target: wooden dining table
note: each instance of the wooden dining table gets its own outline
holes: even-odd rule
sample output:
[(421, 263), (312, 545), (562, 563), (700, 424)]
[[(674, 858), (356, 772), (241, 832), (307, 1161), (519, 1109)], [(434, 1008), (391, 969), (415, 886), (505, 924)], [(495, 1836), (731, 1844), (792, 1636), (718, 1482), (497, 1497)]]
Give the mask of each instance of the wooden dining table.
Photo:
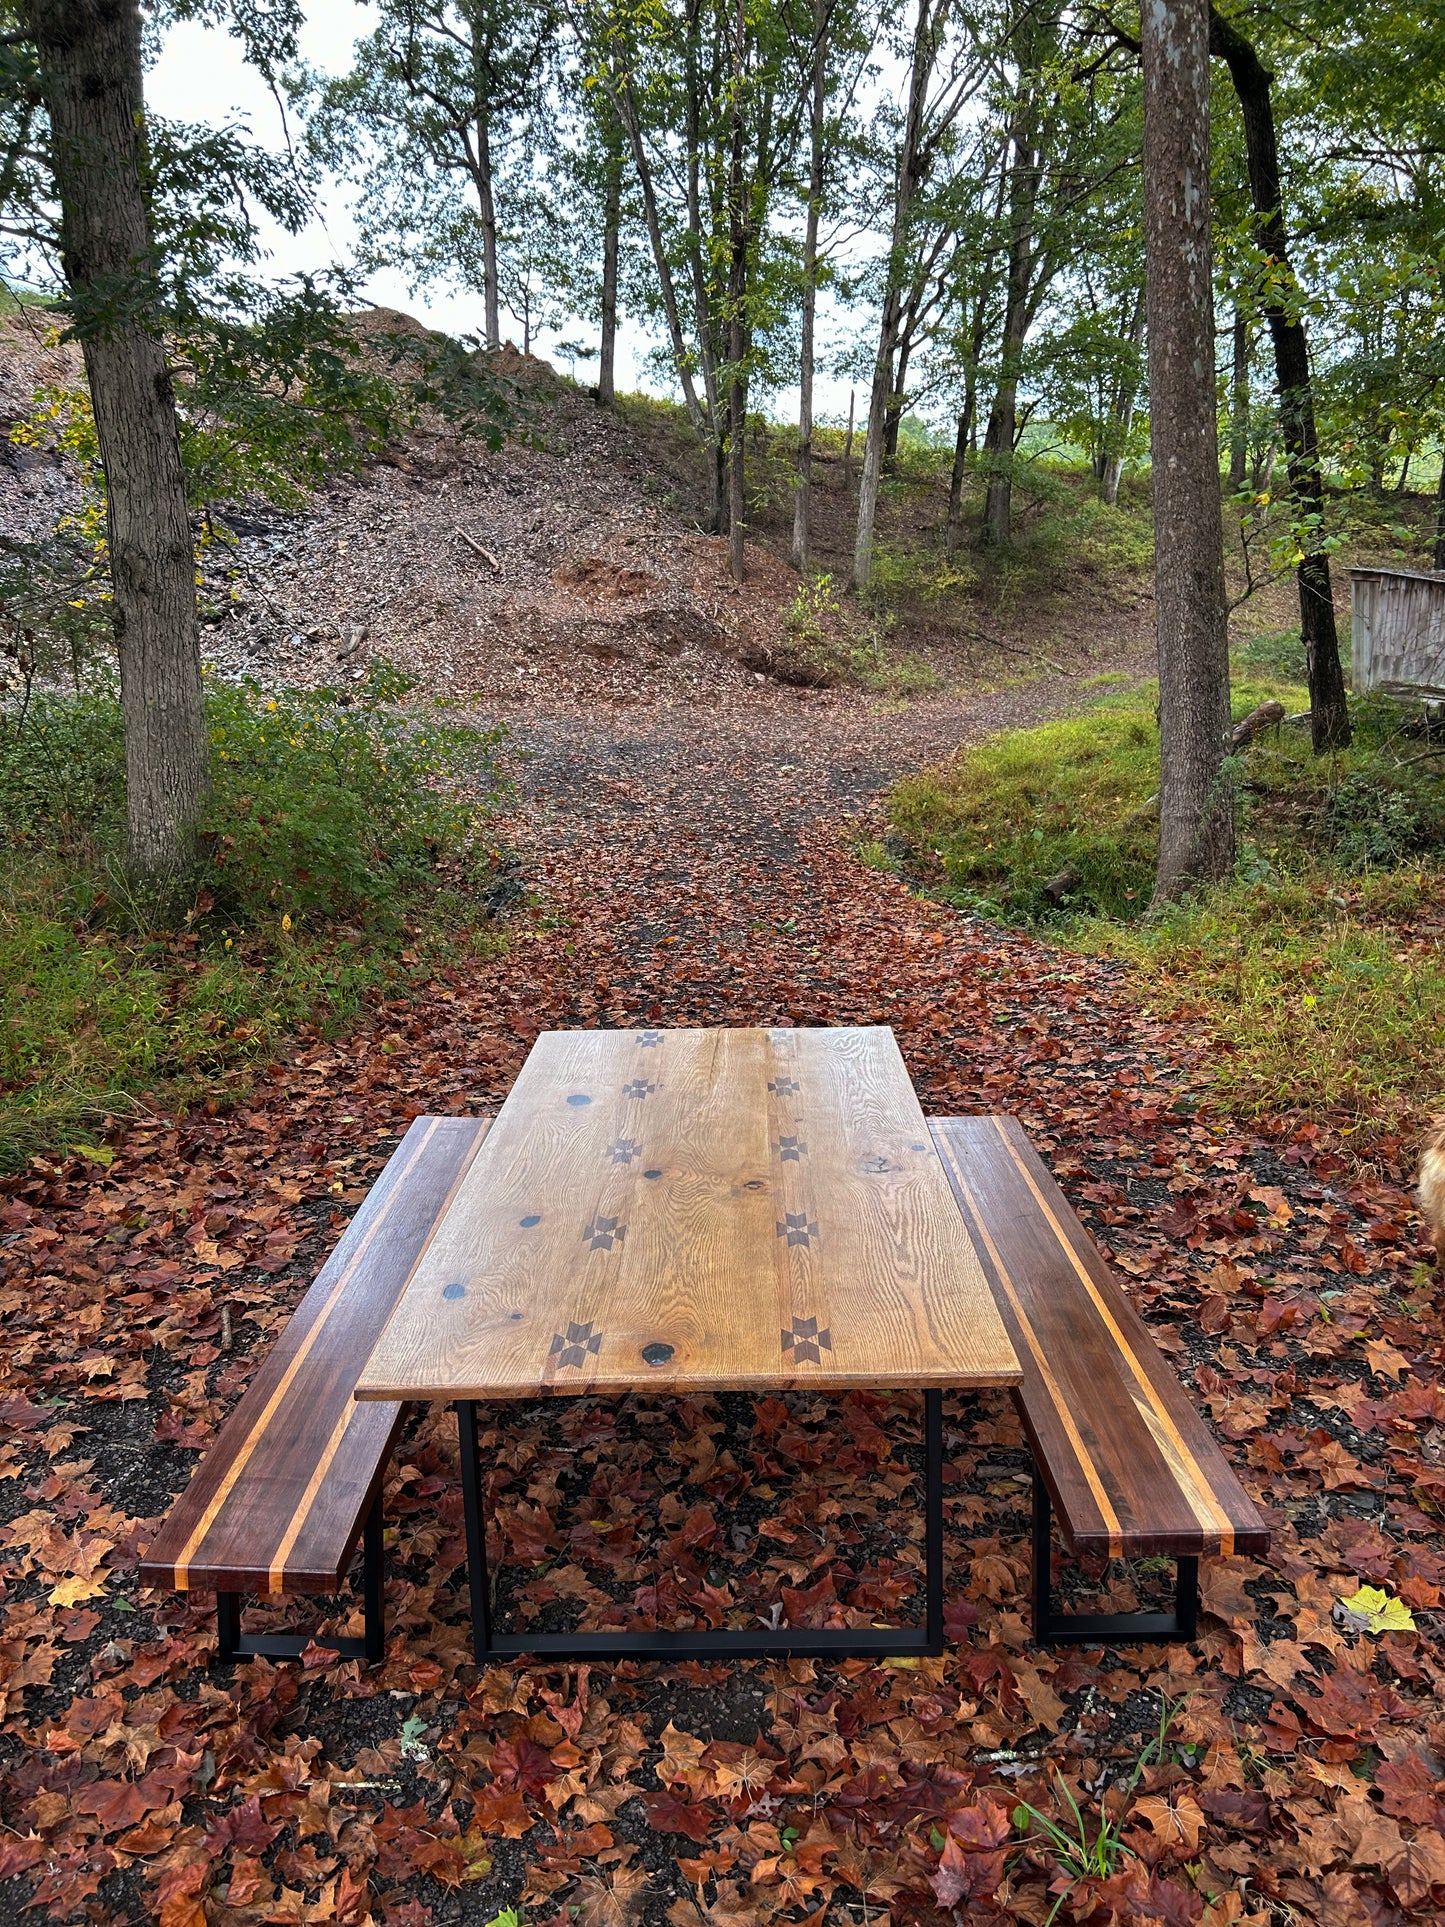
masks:
[[(557, 1031), (541, 1035), (405, 1287), (355, 1386), (357, 1399), (454, 1402), (458, 1411), (475, 1657), (524, 1653), (571, 1658), (939, 1653), (943, 1645), (942, 1390), (1016, 1385), (1021, 1370), (889, 1028)], [(505, 1633), (493, 1629), (478, 1444), (478, 1402), (554, 1396), (798, 1391), (922, 1392), (924, 1409), (925, 1621), (917, 1627), (659, 1629)]]

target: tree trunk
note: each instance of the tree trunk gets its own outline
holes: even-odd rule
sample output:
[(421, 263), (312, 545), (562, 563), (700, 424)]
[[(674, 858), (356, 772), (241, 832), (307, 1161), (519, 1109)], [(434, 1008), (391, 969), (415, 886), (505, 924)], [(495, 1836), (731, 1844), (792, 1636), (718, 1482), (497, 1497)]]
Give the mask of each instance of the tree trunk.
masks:
[(1230, 733), (1229, 674), (1216, 406), (1209, 180), (1209, 0), (1156, 0), (1143, 9), (1144, 178), (1150, 419), (1155, 532), (1155, 582), (1159, 667), (1161, 752), (1159, 857), (1154, 902), (1170, 901), (1196, 882), (1223, 879), (1231, 870), (1234, 846), (1233, 794), (1223, 765)]
[(987, 489), (982, 539), (990, 546), (1006, 547), (1011, 539), (1011, 503), (1014, 451), (1017, 432), (1017, 388), (1022, 351), (1029, 320), (1029, 297), (1033, 267), (1033, 221), (1039, 181), (1039, 157), (1033, 145), (1034, 81), (1021, 73), (1019, 83), (1021, 95), (1012, 133), (1015, 154), (1010, 174), (1010, 239), (999, 380), (984, 440)]
[(640, 121), (627, 79), (618, 84), (609, 80), (605, 82), (628, 139), (642, 197), (647, 229), (674, 362), (690, 421), (704, 447), (711, 446), (710, 429), (692, 379), (690, 359), (681, 324), (679, 303), (662, 232), (655, 185), (642, 136)]
[(703, 83), (699, 75), (698, 58), (701, 17), (701, 0), (687, 0), (684, 75), (684, 149), (686, 158), (687, 250), (693, 291), (694, 325), (698, 362), (702, 374), (708, 436), (709, 528), (713, 533), (726, 533), (731, 495), (727, 475), (727, 430), (723, 421), (712, 313), (709, 304), (708, 240), (703, 227), (701, 193)]
[(897, 364), (893, 378), (885, 425), (884, 465), (890, 472), (896, 463), (902, 418), (906, 402), (906, 383), (913, 339), (911, 334), (906, 334), (899, 346)]
[(500, 346), (500, 306), (497, 249), (497, 226), (486, 102), (480, 98), (477, 103), (478, 149), (477, 183), (483, 246), (483, 282), (485, 339), (487, 348), (495, 352)]
[(1336, 626), (1328, 553), (1320, 544), (1324, 503), (1305, 326), (1287, 296), (1293, 282), (1282, 205), (1270, 75), (1243, 34), (1209, 8), (1210, 48), (1227, 63), (1241, 107), (1258, 244), (1270, 265), (1263, 297), (1274, 350), (1282, 436), (1291, 491), (1305, 526), (1300, 539), (1304, 554), (1297, 571), (1302, 631), (1308, 665), (1312, 743), (1316, 753), (1349, 745), (1351, 732)]
[(745, 489), (745, 451), (748, 330), (747, 321), (749, 236), (744, 173), (744, 58), (746, 23), (746, 0), (736, 0), (734, 31), (729, 171), (728, 380), (728, 522), (730, 574), (738, 585), (745, 581), (746, 502)]
[(962, 492), (970, 441), (973, 431), (973, 416), (976, 403), (974, 386), (970, 378), (966, 386), (964, 407), (958, 417), (945, 528), (945, 551), (951, 555), (956, 549), (961, 529)]
[(1125, 340), (1130, 350), (1130, 358), (1116, 387), (1111, 414), (1112, 447), (1106, 452), (1101, 477), (1102, 500), (1110, 507), (1116, 506), (1126, 446), (1137, 401), (1138, 384), (1135, 358), (1143, 337), (1145, 313), (1145, 290), (1140, 287)]
[[(855, 428), (856, 389), (850, 387), (849, 408), (843, 455), (843, 474), (845, 494), (851, 495), (853, 484), (853, 451)], [(1444, 481), (1441, 488), (1445, 488)]]
[(1229, 484), (1231, 495), (1243, 488), (1247, 467), (1250, 400), (1248, 322), (1236, 306), (1232, 330), (1231, 417)]
[(1442, 459), (1440, 476), (1437, 491), (1436, 527), (1433, 565), (1435, 572), (1445, 572), (1445, 450), (1442, 450)]
[(81, 340), (103, 468), (125, 739), (127, 848), (129, 868), (146, 886), (163, 889), (178, 882), (192, 862), (194, 832), (207, 789), (208, 755), (195, 607), (194, 555), (174, 400), (153, 284), (140, 11), (134, 0), (25, 0), (21, 15), (38, 52), (51, 130), (53, 165), (61, 213), (61, 252), (75, 331)]
[(601, 332), (597, 397), (600, 406), (611, 408), (615, 401), (615, 362), (622, 160), (620, 146), (614, 146), (613, 129), (609, 126), (603, 217), (603, 267), (601, 297)]
[(920, 147), (928, 88), (938, 51), (938, 41), (947, 0), (919, 0), (912, 52), (908, 101), (900, 150), (885, 289), (871, 389), (855, 538), (853, 581), (858, 592), (866, 590), (870, 581), (877, 505), (880, 486), (886, 414), (893, 387), (892, 374), (903, 304), (903, 258), (920, 167)]
[(805, 573), (810, 565), (813, 416), (814, 346), (818, 241), (823, 184), (828, 0), (814, 0), (810, 111), (810, 154), (807, 210), (804, 241), (800, 362), (800, 399), (797, 488), (792, 546), (793, 567)]

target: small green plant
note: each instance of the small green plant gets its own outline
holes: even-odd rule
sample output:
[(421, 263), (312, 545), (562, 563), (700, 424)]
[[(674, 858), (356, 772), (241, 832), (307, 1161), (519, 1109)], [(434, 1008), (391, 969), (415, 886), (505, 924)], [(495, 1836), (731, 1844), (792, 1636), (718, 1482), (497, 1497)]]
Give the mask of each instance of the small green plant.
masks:
[[(1058, 1871), (1069, 1882), (1046, 1917), (1045, 1927), (1051, 1927), (1073, 1887), (1085, 1878), (1107, 1879), (1134, 1851), (1122, 1837), (1128, 1814), (1112, 1820), (1101, 1807), (1097, 1824), (1093, 1827), (1057, 1768), (1056, 1775), (1068, 1817), (1062, 1824), (1028, 1803), (1020, 1802), (1013, 1814), (1014, 1827), (1026, 1837), (1019, 1845), (1041, 1845), (1053, 1855)], [(1158, 1730), (1141, 1748), (1123, 1792), (1127, 1803), (1150, 1766), (1165, 1763), (1171, 1730), (1186, 1703), (1184, 1698), (1174, 1701), (1161, 1694)]]
[(1060, 1792), (1069, 1811), (1069, 1819), (1062, 1825), (1027, 1802), (1020, 1802), (1013, 1814), (1015, 1828), (1026, 1836), (1021, 1845), (1041, 1844), (1051, 1853), (1060, 1874), (1068, 1881), (1046, 1918), (1046, 1927), (1051, 1927), (1075, 1885), (1087, 1878), (1103, 1879), (1113, 1874), (1133, 1851), (1123, 1840), (1121, 1820), (1111, 1820), (1101, 1811), (1097, 1826), (1093, 1829), (1062, 1776), (1056, 1769)]
[(830, 627), (837, 622), (840, 610), (831, 575), (819, 572), (800, 583), (792, 603), (783, 618), (784, 629), (802, 646), (824, 647), (832, 640)]

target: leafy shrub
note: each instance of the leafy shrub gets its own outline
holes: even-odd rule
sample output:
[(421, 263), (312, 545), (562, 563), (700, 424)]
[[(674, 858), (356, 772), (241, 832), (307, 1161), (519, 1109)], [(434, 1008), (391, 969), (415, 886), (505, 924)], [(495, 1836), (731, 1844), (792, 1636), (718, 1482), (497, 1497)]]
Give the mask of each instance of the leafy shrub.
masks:
[(0, 1170), (132, 1107), (145, 1092), (179, 1103), (243, 1089), (245, 1067), (303, 1024), (338, 1029), (377, 997), (394, 997), (453, 957), (497, 948), (486, 901), (493, 863), (483, 840), (489, 811), (502, 789), (495, 758), (499, 735), (441, 713), (400, 708), (407, 682), (380, 663), (355, 690), (274, 691), (209, 682), (206, 694), (214, 772), (193, 907), (181, 931), (155, 931), (128, 897), (122, 865), (124, 766), (119, 698), (113, 687), (93, 687), (70, 699), (44, 695), (0, 709), (0, 816), (10, 833), (0, 859)]
[(1354, 872), (1393, 867), (1423, 846), (1425, 826), (1412, 798), (1401, 790), (1359, 771), (1343, 780), (1328, 796), (1322, 814), (1324, 830), (1342, 867)]
[[(477, 860), (479, 831), (502, 789), (494, 757), (502, 732), (400, 707), (412, 684), (380, 660), (352, 689), (276, 690), (208, 679), (206, 697), (213, 787), (203, 822), (196, 912), (219, 923), (247, 925), (280, 918), (338, 919), (394, 928), (405, 904), (445, 866), (462, 882)], [(0, 809), (17, 839), (95, 872), (119, 905), (125, 901), (119, 862), (123, 840), (124, 756), (120, 698), (113, 685), (98, 684), (73, 697), (37, 696), (0, 731)]]
[(207, 704), (215, 786), (202, 830), (210, 846), (204, 879), (218, 911), (248, 921), (279, 912), (389, 923), (444, 860), (465, 871), (475, 862), (479, 828), (501, 792), (494, 757), (503, 733), (397, 707), (412, 685), (386, 663), (377, 662), (355, 690), (264, 691), (257, 685), (211, 685)]

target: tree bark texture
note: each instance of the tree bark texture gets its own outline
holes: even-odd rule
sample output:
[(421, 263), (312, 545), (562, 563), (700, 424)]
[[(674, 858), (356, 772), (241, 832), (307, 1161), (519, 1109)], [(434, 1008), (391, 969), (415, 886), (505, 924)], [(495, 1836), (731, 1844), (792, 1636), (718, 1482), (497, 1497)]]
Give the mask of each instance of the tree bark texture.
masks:
[(1231, 493), (1237, 493), (1243, 486), (1247, 469), (1250, 398), (1248, 325), (1245, 317), (1236, 306), (1232, 328), (1231, 417), (1229, 483)]
[(1143, 8), (1144, 174), (1149, 388), (1155, 533), (1155, 582), (1161, 729), (1160, 834), (1155, 903), (1172, 899), (1197, 882), (1221, 879), (1231, 871), (1234, 847), (1233, 795), (1225, 764), (1230, 728), (1226, 601), (1216, 413), (1210, 208), (1208, 0), (1146, 0)]
[(1227, 63), (1241, 108), (1258, 245), (1268, 264), (1263, 303), (1274, 350), (1282, 437), (1291, 492), (1306, 524), (1297, 578), (1311, 702), (1312, 743), (1316, 753), (1349, 745), (1351, 732), (1337, 633), (1328, 554), (1320, 545), (1324, 502), (1305, 325), (1289, 298), (1294, 285), (1288, 257), (1288, 238), (1283, 214), (1270, 76), (1246, 38), (1211, 7), (1209, 15), (1210, 48)]
[(853, 577), (856, 590), (865, 592), (870, 580), (887, 413), (893, 390), (893, 373), (904, 300), (904, 256), (914, 197), (919, 184), (922, 134), (928, 87), (936, 60), (947, 0), (919, 0), (911, 59), (909, 93), (899, 154), (886, 283), (869, 404), (856, 529)]
[(53, 165), (61, 211), (61, 253), (76, 333), (81, 339), (103, 470), (125, 737), (128, 864), (141, 882), (160, 886), (180, 878), (192, 861), (194, 832), (207, 789), (208, 756), (195, 604), (194, 555), (173, 390), (157, 310), (148, 197), (140, 11), (134, 0), (24, 0), (23, 21), (38, 50), (51, 129)]
[(1013, 150), (1009, 194), (1009, 248), (1004, 319), (998, 381), (983, 444), (987, 483), (982, 539), (990, 547), (1006, 547), (1011, 539), (1012, 478), (1017, 425), (1017, 389), (1024, 341), (1030, 317), (1029, 300), (1033, 268), (1033, 229), (1039, 182), (1040, 159), (1034, 144), (1035, 90), (1032, 81), (1020, 75), (1021, 97), (1012, 132)]
[(475, 175), (483, 243), (484, 332), (487, 347), (494, 352), (500, 347), (500, 311), (497, 226), (488, 120), (489, 104), (479, 84), (476, 106), (477, 141), (477, 165)]
[(1436, 526), (1433, 565), (1435, 572), (1445, 572), (1445, 453), (1442, 453), (1442, 461), (1437, 493)]
[(805, 573), (810, 566), (815, 324), (818, 262), (818, 241), (823, 186), (826, 95), (827, 31), (829, 0), (814, 0), (809, 112), (809, 178), (804, 242), (799, 380), (800, 398), (797, 487), (791, 560), (798, 571)]
[(615, 372), (622, 160), (620, 145), (614, 147), (612, 133), (609, 128), (603, 211), (603, 265), (601, 295), (601, 327), (597, 399), (600, 405), (610, 408), (615, 404)]

